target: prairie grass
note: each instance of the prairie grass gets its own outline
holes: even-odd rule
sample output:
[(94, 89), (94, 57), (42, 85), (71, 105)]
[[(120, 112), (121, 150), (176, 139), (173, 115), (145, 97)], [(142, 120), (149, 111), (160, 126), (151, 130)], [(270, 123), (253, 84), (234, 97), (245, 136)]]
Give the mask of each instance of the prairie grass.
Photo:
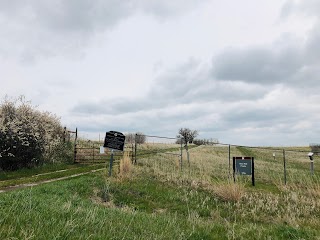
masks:
[[(200, 146), (190, 150), (190, 163), (184, 151), (181, 169), (180, 156), (161, 152), (138, 159), (138, 165), (127, 167), (125, 161), (118, 174), (108, 178), (107, 172), (91, 174), (73, 179), (8, 193), (0, 194), (0, 236), (4, 239), (320, 239), (320, 178), (318, 170), (312, 177), (309, 171), (309, 163), (303, 154), (294, 152), (286, 154), (287, 162), (287, 185), (283, 180), (283, 160), (278, 150), (275, 160), (272, 155), (273, 150), (248, 149), (231, 147), (231, 157), (249, 155), (255, 157), (256, 175), (256, 187), (251, 186), (249, 176), (237, 176), (235, 184), (232, 175), (232, 160), (230, 165), (227, 146)], [(180, 154), (179, 150), (170, 153)], [(126, 177), (120, 178), (121, 174)]]
[(243, 183), (239, 182), (227, 181), (229, 182), (218, 183), (214, 184), (213, 187), (214, 194), (222, 200), (224, 201), (231, 202), (238, 202), (242, 199), (245, 194), (245, 187)]
[(133, 165), (130, 157), (128, 152), (125, 152), (123, 156), (120, 160), (119, 171), (118, 177), (122, 180), (125, 179), (129, 179), (131, 177), (133, 169)]

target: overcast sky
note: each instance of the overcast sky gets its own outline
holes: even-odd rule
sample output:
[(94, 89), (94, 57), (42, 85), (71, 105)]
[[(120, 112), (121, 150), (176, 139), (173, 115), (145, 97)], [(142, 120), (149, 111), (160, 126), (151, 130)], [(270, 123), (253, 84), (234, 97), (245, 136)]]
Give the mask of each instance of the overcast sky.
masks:
[(220, 142), (253, 146), (260, 145), (267, 146), (306, 145), (320, 142), (320, 18), (320, 0), (314, 0), (223, 0), (28, 0), (0, 0), (0, 97), (23, 95), (40, 109), (52, 112), (61, 117), (61, 122), (70, 129), (78, 128), (82, 136), (96, 138), (107, 131), (135, 132), (139, 131), (147, 134), (174, 137), (182, 126), (199, 131), (199, 138), (218, 138)]

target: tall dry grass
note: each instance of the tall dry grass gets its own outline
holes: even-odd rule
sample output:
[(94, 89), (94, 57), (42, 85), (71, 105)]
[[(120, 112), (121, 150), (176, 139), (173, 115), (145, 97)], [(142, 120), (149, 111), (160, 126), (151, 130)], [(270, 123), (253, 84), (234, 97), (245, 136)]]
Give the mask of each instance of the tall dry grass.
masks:
[(212, 189), (215, 195), (222, 200), (228, 202), (239, 202), (244, 196), (246, 192), (244, 183), (240, 182), (237, 182), (229, 181), (227, 182), (217, 183), (212, 186)]
[(120, 180), (128, 179), (132, 177), (133, 167), (133, 165), (131, 159), (129, 155), (129, 152), (125, 152), (123, 156), (124, 157), (120, 159), (119, 172), (118, 176)]

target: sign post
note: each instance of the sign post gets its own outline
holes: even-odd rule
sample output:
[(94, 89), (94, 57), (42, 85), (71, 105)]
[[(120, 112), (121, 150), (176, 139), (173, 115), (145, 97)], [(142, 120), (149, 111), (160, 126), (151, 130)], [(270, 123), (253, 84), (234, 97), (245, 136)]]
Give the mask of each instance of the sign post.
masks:
[(114, 150), (124, 151), (122, 150), (124, 150), (125, 136), (125, 135), (120, 132), (114, 131), (108, 131), (110, 132), (106, 132), (105, 140), (104, 142), (104, 146), (102, 147), (106, 147), (111, 149), (110, 161), (109, 166), (109, 176), (113, 175), (112, 174), (112, 170), (114, 157)]
[(251, 175), (252, 177), (252, 186), (255, 186), (254, 169), (254, 157), (233, 157), (233, 170), (234, 182), (236, 174), (243, 175)]
[(111, 152), (109, 166), (109, 178), (112, 174), (113, 161), (114, 157), (114, 151), (112, 148)]
[(310, 161), (310, 170), (312, 176), (314, 173), (314, 162), (313, 157), (314, 153), (312, 152), (308, 153), (308, 154)]

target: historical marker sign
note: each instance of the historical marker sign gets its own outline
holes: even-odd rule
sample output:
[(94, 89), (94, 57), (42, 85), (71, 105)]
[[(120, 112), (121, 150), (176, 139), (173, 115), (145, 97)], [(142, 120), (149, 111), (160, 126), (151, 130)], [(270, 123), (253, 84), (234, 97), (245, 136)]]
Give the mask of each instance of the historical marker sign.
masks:
[(108, 131), (110, 132), (106, 132), (105, 140), (104, 143), (104, 147), (110, 148), (111, 149), (123, 151), (124, 150), (125, 136), (125, 135), (120, 132), (114, 131)]
[(253, 187), (255, 185), (254, 176), (254, 158), (252, 157), (233, 157), (233, 163), (234, 179), (235, 181), (235, 176), (236, 174), (243, 175), (251, 175), (252, 177), (252, 183)]

